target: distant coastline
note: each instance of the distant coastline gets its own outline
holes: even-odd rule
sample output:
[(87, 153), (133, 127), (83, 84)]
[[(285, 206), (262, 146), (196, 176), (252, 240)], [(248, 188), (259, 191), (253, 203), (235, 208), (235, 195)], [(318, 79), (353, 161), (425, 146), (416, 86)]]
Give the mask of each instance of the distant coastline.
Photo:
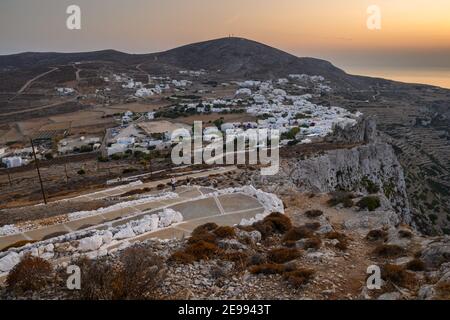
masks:
[(448, 89), (450, 89), (450, 68), (446, 69), (442, 69), (434, 68), (430, 69), (420, 68), (411, 69), (401, 68), (390, 68), (368, 67), (356, 67), (346, 66), (342, 69), (351, 74), (378, 77), (402, 82), (411, 83), (427, 84), (437, 86)]

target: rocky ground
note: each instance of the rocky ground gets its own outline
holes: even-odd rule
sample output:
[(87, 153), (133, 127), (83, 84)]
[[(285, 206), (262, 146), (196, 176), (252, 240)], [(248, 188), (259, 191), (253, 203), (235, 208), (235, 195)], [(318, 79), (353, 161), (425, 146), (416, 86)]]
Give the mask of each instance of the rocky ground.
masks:
[[(407, 299), (450, 299), (450, 239), (446, 237), (426, 238), (399, 222), (396, 215), (387, 210), (364, 211), (348, 204), (330, 202), (337, 195), (302, 193), (292, 193), (282, 198), (286, 207), (286, 216), (275, 215), (251, 226), (233, 227), (206, 226), (197, 230), (190, 239), (165, 241), (150, 240), (128, 250), (145, 250), (147, 254), (141, 255), (139, 265), (151, 264), (147, 270), (153, 270), (151, 292), (141, 291), (138, 296), (107, 295), (106, 298), (195, 299)], [(73, 298), (104, 298), (93, 293), (114, 291), (109, 284), (93, 281), (98, 288), (94, 291), (75, 293), (64, 290), (64, 272), (56, 272), (58, 284), (51, 280), (38, 289), (23, 291), (17, 283), (3, 288), (1, 296), (5, 298), (49, 298), (54, 299)], [(111, 267), (111, 275), (118, 269), (125, 268), (127, 279), (146, 277), (122, 261), (127, 252), (118, 252), (90, 263), (97, 263), (95, 270)], [(368, 290), (366, 284), (367, 268), (373, 265), (379, 266), (382, 271), (383, 284), (380, 290)], [(357, 197), (351, 200), (356, 203)]]

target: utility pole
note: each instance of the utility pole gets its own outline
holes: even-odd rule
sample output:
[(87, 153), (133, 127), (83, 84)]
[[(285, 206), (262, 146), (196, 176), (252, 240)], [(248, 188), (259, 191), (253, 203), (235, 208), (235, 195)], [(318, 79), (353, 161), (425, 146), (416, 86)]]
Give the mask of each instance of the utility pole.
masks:
[(67, 168), (67, 164), (65, 162), (64, 166), (66, 179), (66, 183), (68, 183), (69, 179), (68, 178)]
[(35, 162), (36, 168), (38, 175), (40, 184), (43, 197), (44, 203), (47, 204), (47, 200), (45, 194), (45, 193), (41, 176), (39, 167), (38, 160), (36, 156), (35, 148), (34, 147), (33, 140), (34, 139), (30, 138), (31, 145)]
[(12, 187), (12, 182), (11, 177), (9, 172), (7, 173), (10, 186)]

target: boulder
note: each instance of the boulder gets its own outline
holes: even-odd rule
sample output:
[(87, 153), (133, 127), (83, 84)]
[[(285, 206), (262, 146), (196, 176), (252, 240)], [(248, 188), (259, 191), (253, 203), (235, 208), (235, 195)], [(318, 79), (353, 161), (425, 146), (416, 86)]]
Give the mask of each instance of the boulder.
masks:
[(98, 235), (94, 235), (94, 236), (81, 239), (79, 242), (78, 249), (79, 251), (84, 252), (93, 251), (98, 249), (102, 246), (103, 242), (103, 238), (102, 237)]
[(392, 293), (387, 293), (383, 294), (378, 297), (378, 300), (400, 300), (402, 296), (399, 292), (390, 292)]
[(434, 297), (436, 293), (436, 291), (433, 285), (425, 285), (421, 287), (418, 292), (418, 299), (421, 300), (433, 300)]
[(436, 268), (440, 267), (444, 263), (450, 262), (450, 238), (445, 238), (440, 241), (430, 243), (422, 252), (422, 256), (421, 257), (424, 262), (428, 268)]
[(0, 259), (0, 272), (8, 272), (12, 269), (13, 269), (15, 265), (17, 265), (20, 261), (20, 256), (19, 254), (15, 252), (12, 252)]
[(169, 208), (165, 208), (162, 212), (159, 213), (159, 228), (164, 228), (170, 226), (171, 224), (178, 223), (183, 221), (183, 217), (181, 213)]
[(120, 240), (135, 237), (136, 235), (131, 226), (128, 226), (120, 230), (114, 235), (113, 239), (118, 240)]
[(113, 233), (110, 231), (105, 231), (102, 236), (102, 239), (103, 245), (107, 245), (111, 243), (113, 239)]
[(138, 222), (137, 225), (133, 226), (133, 231), (137, 234), (141, 234), (158, 229), (159, 223), (160, 220), (158, 215), (148, 215)]
[(253, 244), (256, 244), (260, 242), (262, 238), (262, 236), (260, 232), (255, 230), (250, 232), (238, 229), (237, 234), (237, 238), (242, 241), (249, 241)]

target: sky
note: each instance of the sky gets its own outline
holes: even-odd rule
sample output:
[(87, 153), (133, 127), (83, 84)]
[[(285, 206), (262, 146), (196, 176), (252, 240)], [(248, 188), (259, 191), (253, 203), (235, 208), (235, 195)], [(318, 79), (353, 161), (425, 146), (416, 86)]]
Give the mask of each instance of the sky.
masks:
[[(450, 0), (125, 0), (0, 0), (0, 55), (28, 51), (46, 51), (73, 52), (112, 49), (133, 53), (146, 53), (166, 50), (180, 45), (232, 35), (262, 42), (300, 56), (310, 56), (327, 59), (338, 66), (351, 71), (371, 72), (395, 69), (399, 71), (435, 73), (450, 79)], [(66, 25), (66, 8), (73, 4), (81, 7), (81, 30), (67, 30)], [(366, 22), (369, 16), (367, 10), (370, 5), (378, 5), (381, 13), (381, 30), (368, 30)]]

